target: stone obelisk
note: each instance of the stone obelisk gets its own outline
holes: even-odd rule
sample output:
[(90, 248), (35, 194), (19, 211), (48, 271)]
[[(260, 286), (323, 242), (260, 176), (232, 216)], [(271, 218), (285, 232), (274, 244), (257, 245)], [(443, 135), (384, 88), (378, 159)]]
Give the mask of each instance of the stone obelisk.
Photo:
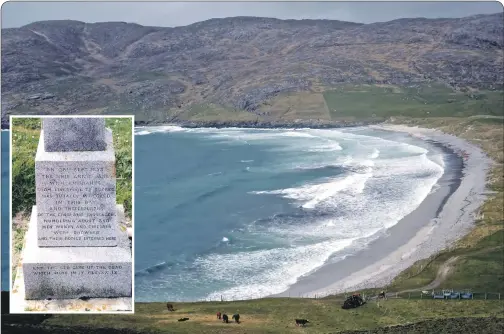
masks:
[(106, 128), (103, 118), (45, 118), (35, 159), (36, 200), (26, 238), (22, 261), (26, 299), (68, 299), (84, 297), (128, 297), (132, 295), (132, 260), (130, 246), (127, 234), (119, 228), (118, 219), (123, 216), (123, 207), (116, 204), (116, 190), (115, 157), (111, 130)]

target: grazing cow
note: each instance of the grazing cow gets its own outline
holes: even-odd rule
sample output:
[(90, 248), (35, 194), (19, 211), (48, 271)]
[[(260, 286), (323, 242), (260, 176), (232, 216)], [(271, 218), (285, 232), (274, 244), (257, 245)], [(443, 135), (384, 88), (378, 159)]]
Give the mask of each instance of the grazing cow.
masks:
[(295, 319), (296, 325), (297, 326), (302, 326), (304, 327), (308, 322), (309, 324), (309, 321), (305, 319)]
[(217, 319), (220, 320), (221, 320), (221, 312), (217, 312), (216, 316), (217, 314)]
[(167, 306), (166, 304), (168, 311), (175, 311), (175, 309), (174, 309), (172, 304), (168, 303), (167, 302)]
[(181, 322), (189, 320), (189, 318), (182, 318), (177, 320), (179, 321), (180, 322)]
[(223, 322), (228, 323), (229, 323), (228, 317), (227, 314), (223, 314), (222, 317)]
[(234, 319), (236, 323), (239, 323), (240, 315), (238, 314), (234, 314), (232, 317), (232, 319)]

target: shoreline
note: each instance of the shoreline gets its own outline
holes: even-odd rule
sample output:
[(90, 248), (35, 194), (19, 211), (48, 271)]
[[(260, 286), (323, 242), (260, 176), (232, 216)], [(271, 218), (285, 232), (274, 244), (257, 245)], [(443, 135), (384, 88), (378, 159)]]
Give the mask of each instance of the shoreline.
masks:
[[(378, 238), (370, 243), (368, 247), (357, 252), (336, 263), (328, 262), (309, 274), (301, 277), (284, 292), (268, 296), (275, 297), (322, 296), (370, 288), (383, 288), (390, 284), (396, 276), (419, 260), (427, 258), (450, 246), (456, 241), (468, 233), (474, 225), (475, 215), (485, 199), (486, 177), (491, 161), (481, 149), (457, 137), (445, 134), (437, 130), (384, 124), (368, 126), (373, 129), (398, 132), (403, 132), (442, 148), (448, 158), (443, 174), (436, 184), (440, 187), (434, 192), (429, 194), (418, 207)], [(463, 152), (469, 153), (464, 162)]]
[(243, 121), (196, 121), (184, 120), (168, 122), (144, 121), (135, 121), (135, 127), (166, 126), (178, 126), (184, 128), (243, 128), (247, 129), (251, 128), (262, 129), (299, 129), (303, 128), (320, 129), (331, 129), (351, 127), (356, 127), (374, 125), (385, 122), (385, 119), (354, 121), (341, 121), (319, 120), (313, 120), (298, 119), (290, 121), (274, 120), (269, 121), (265, 120)]

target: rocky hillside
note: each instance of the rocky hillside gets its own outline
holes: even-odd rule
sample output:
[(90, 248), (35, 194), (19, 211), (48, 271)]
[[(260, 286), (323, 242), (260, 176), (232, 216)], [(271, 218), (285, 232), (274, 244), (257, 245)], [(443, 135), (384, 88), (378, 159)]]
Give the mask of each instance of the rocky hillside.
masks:
[(503, 84), (503, 13), (454, 19), (401, 19), (383, 23), (365, 24), (326, 20), (281, 20), (268, 18), (242, 17), (215, 19), (175, 28), (148, 27), (120, 22), (111, 22), (90, 24), (76, 21), (47, 21), (33, 23), (22, 27), (2, 30), (2, 117), (4, 122), (8, 114), (26, 113), (50, 114), (95, 113), (134, 114), (145, 120), (173, 121), (190, 118), (192, 108), (208, 105), (228, 111), (265, 117), (268, 103), (276, 96), (301, 92), (320, 92), (338, 85), (352, 83), (409, 86), (426, 82), (439, 82), (457, 88), (501, 89)]

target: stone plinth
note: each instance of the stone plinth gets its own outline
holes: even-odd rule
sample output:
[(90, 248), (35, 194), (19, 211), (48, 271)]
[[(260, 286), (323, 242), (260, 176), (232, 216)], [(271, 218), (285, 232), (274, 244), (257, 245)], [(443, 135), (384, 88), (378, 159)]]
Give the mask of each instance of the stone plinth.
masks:
[(104, 131), (106, 147), (104, 151), (62, 152), (48, 152), (43, 145), (48, 133), (42, 130), (35, 160), (36, 190), (36, 200), (38, 211), (37, 237), (35, 245), (58, 247), (67, 246), (117, 246), (116, 185), (115, 160), (112, 133), (108, 128)]
[[(132, 264), (130, 244), (126, 231), (120, 231), (119, 224), (114, 225), (117, 236), (117, 247), (43, 247), (37, 246), (37, 205), (32, 208), (32, 214), (25, 240), (25, 246), (22, 257), (22, 267), (24, 278), (25, 299), (65, 299), (87, 297), (132, 297)], [(122, 206), (116, 206), (116, 216), (122, 216)]]
[(45, 152), (82, 151), (103, 151), (106, 147), (105, 120), (102, 118), (47, 118), (43, 120), (43, 129), (46, 135), (43, 141), (45, 145)]

